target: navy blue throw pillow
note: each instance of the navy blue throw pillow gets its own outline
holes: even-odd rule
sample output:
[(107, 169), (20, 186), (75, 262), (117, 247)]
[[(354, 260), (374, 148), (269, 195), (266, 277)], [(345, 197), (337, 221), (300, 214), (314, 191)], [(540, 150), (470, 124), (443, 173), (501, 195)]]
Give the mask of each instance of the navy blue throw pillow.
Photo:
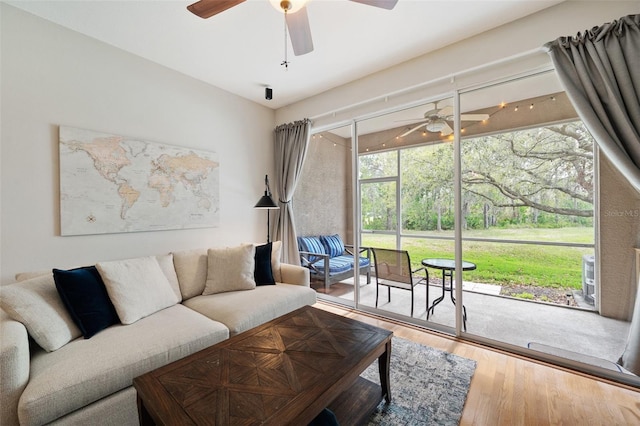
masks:
[(119, 319), (100, 275), (95, 266), (89, 266), (70, 270), (53, 269), (53, 274), (56, 287), (65, 306), (75, 323), (81, 331), (85, 339), (88, 339), (100, 331), (114, 324), (119, 323)]
[(254, 279), (257, 285), (275, 285), (275, 281), (273, 274), (271, 261), (272, 249), (272, 242), (261, 246), (256, 246), (255, 255), (255, 262)]

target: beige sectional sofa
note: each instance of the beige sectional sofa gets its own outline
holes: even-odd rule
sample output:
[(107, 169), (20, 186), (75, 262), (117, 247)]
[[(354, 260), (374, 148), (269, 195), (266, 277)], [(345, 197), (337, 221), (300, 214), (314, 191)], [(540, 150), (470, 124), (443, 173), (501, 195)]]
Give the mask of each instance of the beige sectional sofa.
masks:
[(255, 267), (248, 255), (256, 252), (246, 248), (198, 249), (151, 257), (99, 263), (95, 264), (121, 322), (108, 327), (85, 339), (60, 295), (51, 272), (19, 275), (17, 282), (0, 287), (0, 411), (0, 424), (4, 426), (17, 424), (138, 425), (135, 389), (131, 386), (133, 378), (174, 361), (303, 306), (316, 303), (316, 294), (309, 286), (308, 269), (279, 262), (279, 243), (274, 243), (271, 264), (275, 285), (252, 285), (248, 270)]

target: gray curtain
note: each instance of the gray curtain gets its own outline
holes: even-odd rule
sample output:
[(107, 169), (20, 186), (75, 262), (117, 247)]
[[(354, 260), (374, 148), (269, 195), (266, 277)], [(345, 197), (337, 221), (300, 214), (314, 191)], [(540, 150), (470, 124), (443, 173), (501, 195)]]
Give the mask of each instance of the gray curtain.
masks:
[[(596, 140), (601, 150), (627, 179), (636, 190), (640, 191), (640, 15), (629, 15), (618, 20), (578, 34), (574, 37), (562, 37), (545, 45), (552, 60), (562, 85), (580, 117)], [(636, 300), (627, 347), (618, 363), (631, 372), (640, 375), (640, 292)]]
[(574, 37), (562, 37), (545, 45), (550, 55), (562, 85), (580, 117), (596, 140), (600, 148), (603, 152), (636, 189), (640, 192), (640, 15), (629, 15), (618, 20), (592, 29)]
[(282, 240), (282, 262), (299, 265), (300, 261), (298, 250), (293, 212), (292, 199), (301, 173), (309, 142), (311, 120), (305, 119), (292, 123), (280, 125), (274, 130), (276, 177), (276, 181), (278, 192), (278, 203), (280, 207), (275, 232), (275, 240)]

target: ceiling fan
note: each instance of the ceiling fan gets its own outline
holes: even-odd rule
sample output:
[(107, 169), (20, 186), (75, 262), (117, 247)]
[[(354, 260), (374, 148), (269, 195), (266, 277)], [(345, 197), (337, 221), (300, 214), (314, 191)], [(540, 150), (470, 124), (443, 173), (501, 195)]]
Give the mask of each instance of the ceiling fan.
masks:
[[(399, 136), (404, 137), (425, 126), (425, 131), (435, 133), (439, 133), (443, 136), (447, 136), (453, 133), (453, 129), (449, 122), (453, 121), (454, 115), (453, 117), (454, 110), (452, 106), (446, 106), (439, 109), (436, 102), (433, 109), (424, 113), (423, 118), (417, 125), (411, 128)], [(489, 114), (462, 114), (460, 117), (461, 121), (481, 121), (489, 119)]]
[[(294, 54), (299, 56), (313, 51), (313, 44), (306, 7), (307, 0), (269, 0), (276, 9), (285, 13), (285, 21), (289, 32)], [(201, 0), (188, 6), (187, 9), (196, 15), (205, 19), (215, 15), (244, 2), (245, 0)], [(355, 2), (390, 10), (394, 8), (398, 0), (349, 0)]]

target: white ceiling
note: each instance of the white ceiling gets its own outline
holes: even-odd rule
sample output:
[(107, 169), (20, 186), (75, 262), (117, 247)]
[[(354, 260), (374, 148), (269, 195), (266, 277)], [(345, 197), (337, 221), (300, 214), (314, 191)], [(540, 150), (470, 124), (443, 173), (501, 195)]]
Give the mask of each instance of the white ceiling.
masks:
[[(205, 21), (185, 9), (193, 1), (7, 1), (12, 5), (59, 24), (243, 97), (274, 109), (282, 107), (504, 24), (559, 3), (564, 0), (475, 0), (463, 1), (399, 0), (395, 8), (390, 11), (345, 0), (310, 0), (307, 6), (315, 50), (307, 55), (294, 57), (288, 41), (290, 67), (286, 70), (280, 65), (284, 58), (284, 28), (283, 15), (272, 7), (268, 0), (249, 0)], [(264, 94), (266, 85), (273, 89), (273, 101), (266, 100)]]

